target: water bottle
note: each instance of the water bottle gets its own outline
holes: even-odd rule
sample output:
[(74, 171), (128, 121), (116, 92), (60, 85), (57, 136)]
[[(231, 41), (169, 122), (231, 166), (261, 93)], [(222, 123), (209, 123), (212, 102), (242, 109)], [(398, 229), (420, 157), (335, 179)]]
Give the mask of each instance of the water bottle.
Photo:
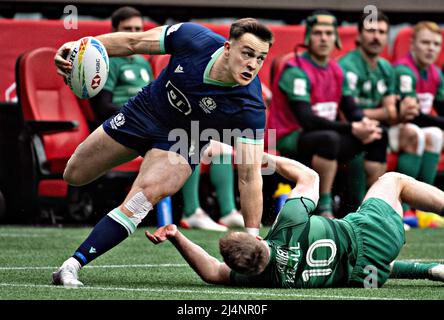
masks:
[(157, 227), (159, 227), (167, 225), (172, 223), (173, 221), (172, 217), (172, 213), (171, 196), (170, 198), (169, 196), (164, 198), (157, 203)]
[(276, 200), (275, 209), (276, 216), (279, 213), (288, 197), (290, 192), (292, 190), (290, 185), (288, 184), (283, 183), (279, 183), (277, 188), (273, 196)]

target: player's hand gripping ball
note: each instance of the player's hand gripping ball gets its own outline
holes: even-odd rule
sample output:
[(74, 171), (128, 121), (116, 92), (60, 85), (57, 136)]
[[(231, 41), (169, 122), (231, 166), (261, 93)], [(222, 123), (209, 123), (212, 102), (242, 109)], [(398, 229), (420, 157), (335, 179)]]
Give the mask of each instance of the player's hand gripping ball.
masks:
[(93, 97), (101, 91), (107, 80), (109, 69), (109, 59), (106, 49), (100, 41), (93, 37), (89, 36), (76, 41), (66, 59), (72, 63), (72, 69), (67, 78), (67, 84), (76, 96), (82, 99), (85, 99)]

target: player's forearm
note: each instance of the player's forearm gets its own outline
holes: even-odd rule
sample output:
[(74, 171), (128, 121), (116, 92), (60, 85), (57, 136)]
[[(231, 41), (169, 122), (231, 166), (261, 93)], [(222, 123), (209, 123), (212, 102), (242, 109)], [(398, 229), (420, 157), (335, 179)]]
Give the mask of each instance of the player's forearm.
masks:
[(253, 168), (245, 169), (239, 171), (239, 181), (238, 181), (240, 196), (241, 208), (246, 228), (260, 228), (260, 225), (262, 217), (263, 205), (262, 186), (263, 182), (259, 166), (253, 166)]
[(103, 43), (109, 56), (129, 56), (135, 54), (160, 54), (160, 36), (162, 27), (157, 27), (144, 32), (116, 32), (97, 36), (97, 39)]
[(388, 114), (385, 108), (379, 107), (380, 108), (371, 109), (367, 109), (363, 110), (365, 116), (369, 118), (370, 119), (381, 121), (385, 121), (388, 122), (389, 120)]
[(221, 264), (216, 258), (210, 255), (202, 248), (196, 244), (191, 241), (180, 232), (178, 231), (175, 237), (169, 239), (177, 249), (182, 256), (198, 275), (205, 281), (211, 283), (218, 283), (218, 271)]
[(277, 173), (287, 179), (296, 183), (302, 180), (317, 179), (318, 175), (315, 171), (308, 167), (302, 164), (297, 161), (283, 157), (273, 155), (264, 153), (263, 160), (276, 168)]

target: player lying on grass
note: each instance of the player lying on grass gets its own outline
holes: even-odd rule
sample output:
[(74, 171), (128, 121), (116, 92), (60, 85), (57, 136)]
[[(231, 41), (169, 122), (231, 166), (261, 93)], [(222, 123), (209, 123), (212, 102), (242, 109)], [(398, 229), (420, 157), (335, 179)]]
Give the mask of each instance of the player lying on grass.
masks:
[(418, 181), (405, 175), (393, 172), (384, 174), (369, 190), (357, 212), (351, 213), (344, 218), (331, 220), (320, 216), (312, 215), (319, 198), (319, 177), (315, 171), (293, 160), (264, 153), (264, 162), (275, 166), (278, 173), (296, 184), (265, 239), (242, 232), (232, 232), (220, 239), (219, 246), (224, 263), (211, 256), (202, 248), (188, 239), (173, 225), (167, 225), (158, 229), (152, 234), (146, 231), (146, 235), (155, 245), (169, 239), (193, 269), (205, 282), (216, 284), (248, 286), (301, 288), (328, 287), (381, 287), (387, 280), (390, 275), (396, 278), (419, 278), (444, 281), (444, 265), (401, 262), (394, 262), (405, 242), (401, 201), (405, 201), (416, 208), (442, 214), (444, 209), (444, 192), (434, 187)]

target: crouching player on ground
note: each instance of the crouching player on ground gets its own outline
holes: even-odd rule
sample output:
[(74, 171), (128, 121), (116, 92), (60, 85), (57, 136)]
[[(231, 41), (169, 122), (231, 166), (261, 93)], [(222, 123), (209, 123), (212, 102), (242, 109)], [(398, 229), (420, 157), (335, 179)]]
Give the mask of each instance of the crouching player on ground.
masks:
[(398, 278), (419, 278), (444, 281), (444, 265), (401, 262), (394, 262), (405, 242), (401, 202), (404, 201), (417, 208), (442, 214), (444, 209), (444, 193), (436, 188), (399, 173), (386, 173), (376, 181), (367, 193), (361, 206), (356, 212), (348, 214), (345, 218), (332, 220), (312, 214), (316, 207), (319, 196), (319, 178), (317, 173), (296, 161), (264, 153), (264, 162), (276, 167), (277, 172), (289, 180), (294, 181), (296, 185), (265, 239), (242, 232), (233, 232), (220, 239), (220, 250), (224, 263), (209, 255), (204, 249), (190, 241), (173, 225), (167, 225), (158, 229), (152, 234), (147, 231), (146, 236), (155, 244), (170, 240), (189, 264), (204, 281), (215, 284), (247, 286), (299, 288), (328, 287), (381, 287), (390, 276)]

